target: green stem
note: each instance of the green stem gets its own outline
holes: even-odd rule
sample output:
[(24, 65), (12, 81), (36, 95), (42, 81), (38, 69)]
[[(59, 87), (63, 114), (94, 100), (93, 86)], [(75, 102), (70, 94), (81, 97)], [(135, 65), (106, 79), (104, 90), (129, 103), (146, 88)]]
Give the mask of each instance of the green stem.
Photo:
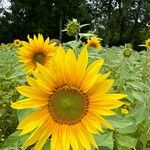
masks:
[(124, 80), (125, 74), (124, 75), (125, 72), (124, 71), (125, 67), (123, 67), (127, 64), (126, 63), (127, 58), (125, 57), (124, 56), (121, 64), (119, 68), (120, 72), (119, 74), (118, 85), (118, 92), (120, 92), (121, 91), (124, 84)]

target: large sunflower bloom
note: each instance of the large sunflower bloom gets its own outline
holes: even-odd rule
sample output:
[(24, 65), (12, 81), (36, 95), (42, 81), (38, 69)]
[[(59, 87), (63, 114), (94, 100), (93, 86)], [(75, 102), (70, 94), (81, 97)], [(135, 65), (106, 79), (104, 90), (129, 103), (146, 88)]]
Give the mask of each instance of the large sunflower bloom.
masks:
[(32, 39), (28, 36), (29, 43), (24, 41), (22, 43), (23, 46), (19, 49), (18, 54), (19, 54), (20, 62), (22, 62), (24, 65), (24, 67), (27, 73), (28, 72), (38, 71), (38, 63), (46, 67), (48, 67), (50, 63), (51, 59), (52, 56), (54, 55), (56, 47), (55, 48), (56, 42), (49, 44), (49, 38), (47, 38), (44, 42), (44, 39), (42, 35), (40, 34), (39, 33), (37, 38), (34, 34), (34, 38)]
[(97, 49), (98, 50), (100, 50), (102, 48), (101, 43), (99, 38), (95, 37), (91, 37), (91, 38), (87, 40), (87, 46), (89, 47), (93, 47)]
[(100, 68), (103, 64), (103, 60), (97, 60), (88, 66), (88, 55), (86, 46), (83, 49), (76, 60), (75, 55), (71, 49), (65, 53), (62, 47), (59, 47), (57, 52), (53, 59), (54, 59), (51, 64), (52, 65), (49, 69), (39, 65), (39, 72), (34, 73), (35, 78), (27, 77), (27, 80), (30, 86), (23, 86), (17, 87), (17, 90), (23, 95), (27, 97), (26, 99), (11, 104), (12, 108), (19, 109), (34, 108), (34, 111), (28, 116), (22, 120), (18, 127), (21, 131), (20, 135), (23, 135), (29, 132), (33, 131), (29, 138), (25, 142), (23, 146), (27, 147), (35, 143), (35, 150), (40, 150), (43, 146), (47, 139), (51, 136), (51, 150), (69, 150), (70, 146), (71, 146), (73, 150), (91, 150), (91, 145), (93, 145), (96, 149), (97, 147), (96, 143), (93, 137), (93, 134), (97, 134), (102, 131), (102, 126), (104, 126), (112, 129), (113, 127), (105, 120), (104, 120), (103, 116), (108, 116), (116, 114), (110, 109), (117, 108), (124, 103), (118, 100), (126, 96), (122, 94), (108, 94), (107, 91), (112, 87), (113, 80), (107, 79), (109, 73), (102, 75), (98, 73)]
[(145, 43), (147, 48), (150, 49), (150, 38), (146, 40)]

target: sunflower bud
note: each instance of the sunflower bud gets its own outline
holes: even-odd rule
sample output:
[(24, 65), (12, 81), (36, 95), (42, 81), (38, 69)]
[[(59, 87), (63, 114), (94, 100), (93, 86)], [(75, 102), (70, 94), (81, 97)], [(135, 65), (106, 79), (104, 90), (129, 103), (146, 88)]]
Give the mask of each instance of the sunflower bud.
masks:
[(132, 49), (130, 48), (124, 48), (123, 53), (125, 58), (126, 56), (127, 58), (131, 56), (132, 52)]
[(127, 114), (129, 113), (127, 109), (123, 108), (121, 110), (122, 114), (128, 115)]
[(73, 36), (77, 34), (80, 30), (80, 23), (75, 19), (71, 20), (73, 21), (68, 21), (68, 24), (66, 26), (67, 33), (69, 36)]

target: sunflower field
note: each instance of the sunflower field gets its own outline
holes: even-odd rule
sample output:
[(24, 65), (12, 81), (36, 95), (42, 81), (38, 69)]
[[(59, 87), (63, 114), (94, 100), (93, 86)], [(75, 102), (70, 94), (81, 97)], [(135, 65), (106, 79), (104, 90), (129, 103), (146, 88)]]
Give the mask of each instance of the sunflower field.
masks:
[(66, 43), (62, 43), (56, 39), (44, 38), (42, 34), (28, 36), (26, 41), (15, 40), (14, 43), (5, 44), (1, 44), (0, 49), (0, 149), (5, 150), (87, 150), (150, 150), (150, 40), (148, 39), (143, 46), (143, 51), (139, 52), (133, 50), (132, 45), (128, 44), (118, 47), (103, 47), (101, 43), (102, 39), (98, 38), (93, 32), (85, 33), (80, 33), (80, 29), (87, 25), (80, 25), (75, 19), (69, 22), (64, 31), (70, 36), (74, 36), (75, 40)]

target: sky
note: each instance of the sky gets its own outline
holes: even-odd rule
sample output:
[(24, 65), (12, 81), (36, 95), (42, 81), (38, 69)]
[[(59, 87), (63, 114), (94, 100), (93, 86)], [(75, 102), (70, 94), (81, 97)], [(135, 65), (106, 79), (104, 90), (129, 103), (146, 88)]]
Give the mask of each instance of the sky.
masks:
[(1, 7), (6, 8), (4, 9), (8, 11), (8, 9), (11, 4), (9, 1), (10, 0), (0, 0), (0, 8), (3, 8)]

